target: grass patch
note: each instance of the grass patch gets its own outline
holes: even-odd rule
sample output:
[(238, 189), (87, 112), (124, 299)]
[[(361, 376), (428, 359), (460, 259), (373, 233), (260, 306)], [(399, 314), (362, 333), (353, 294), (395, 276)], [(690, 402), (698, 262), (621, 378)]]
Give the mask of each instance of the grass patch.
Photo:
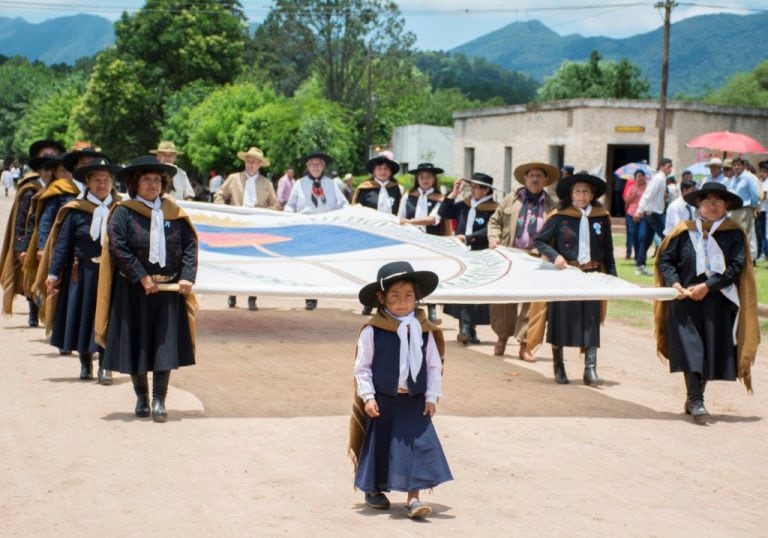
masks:
[(616, 300), (608, 302), (607, 319), (611, 321), (638, 328), (652, 330), (654, 326), (652, 303), (651, 301), (637, 300)]

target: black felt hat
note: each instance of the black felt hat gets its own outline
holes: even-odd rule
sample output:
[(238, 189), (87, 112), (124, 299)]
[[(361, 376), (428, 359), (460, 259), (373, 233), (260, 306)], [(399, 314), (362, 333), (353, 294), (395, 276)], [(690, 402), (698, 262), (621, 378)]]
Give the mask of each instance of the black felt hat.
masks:
[(79, 181), (85, 181), (89, 173), (99, 170), (104, 170), (110, 173), (114, 177), (123, 167), (113, 164), (105, 158), (94, 159), (90, 164), (77, 168), (73, 173), (73, 177)]
[(439, 280), (436, 273), (429, 271), (415, 271), (410, 263), (405, 261), (397, 261), (385, 264), (378, 271), (376, 281), (366, 285), (359, 291), (359, 300), (364, 306), (375, 307), (379, 305), (377, 293), (384, 290), (387, 281), (405, 279), (416, 283), (417, 295), (416, 299), (419, 300), (429, 295), (436, 289)]
[(88, 147), (67, 153), (64, 159), (64, 167), (71, 172), (75, 171), (78, 160), (82, 157), (91, 157), (92, 160), (103, 159), (110, 160), (107, 155)]
[(42, 140), (39, 140), (32, 143), (29, 148), (29, 157), (28, 164), (31, 169), (36, 170), (40, 168), (44, 161), (48, 160), (51, 156), (38, 156), (37, 154), (42, 150), (46, 148), (51, 148), (56, 150), (56, 153), (64, 153), (66, 150), (64, 146), (57, 141), (49, 139)]
[(323, 160), (325, 162), (326, 166), (330, 164), (334, 161), (332, 157), (325, 153), (314, 151), (316, 152), (310, 152), (304, 155), (301, 159), (302, 166), (306, 166), (307, 161), (311, 159), (316, 158)]
[(40, 157), (41, 160), (40, 165), (41, 168), (50, 169), (55, 169), (59, 163), (63, 162), (67, 154), (63, 152), (53, 155), (45, 157)]
[(372, 174), (375, 167), (382, 164), (386, 164), (390, 169), (393, 176), (398, 173), (400, 169), (400, 165), (395, 161), (391, 159), (386, 155), (381, 154), (376, 156), (371, 159), (366, 163), (365, 167), (368, 172)]
[(606, 182), (595, 176), (584, 173), (580, 173), (572, 175), (560, 180), (556, 186), (556, 193), (560, 199), (568, 198), (573, 185), (578, 182), (590, 184), (593, 188), (595, 192), (594, 199), (598, 198), (604, 194), (606, 190)]
[(703, 184), (701, 188), (685, 195), (684, 196), (685, 201), (692, 206), (697, 207), (700, 200), (705, 197), (711, 195), (715, 195), (725, 201), (727, 210), (738, 209), (743, 206), (743, 201), (741, 197), (729, 191), (725, 185), (715, 182), (708, 182)]
[(154, 155), (145, 155), (136, 158), (127, 166), (119, 170), (116, 175), (117, 179), (125, 181), (131, 176), (133, 172), (140, 171), (154, 171), (166, 174), (170, 177), (173, 177), (177, 172), (176, 166), (160, 163)]
[(429, 172), (435, 175), (441, 174), (445, 171), (443, 169), (436, 167), (431, 163), (419, 163), (417, 168), (409, 170), (408, 173), (413, 175), (417, 175), (421, 172)]
[(493, 179), (491, 176), (484, 173), (477, 172), (472, 175), (471, 179), (467, 179), (466, 181), (490, 188), (494, 188), (493, 185)]

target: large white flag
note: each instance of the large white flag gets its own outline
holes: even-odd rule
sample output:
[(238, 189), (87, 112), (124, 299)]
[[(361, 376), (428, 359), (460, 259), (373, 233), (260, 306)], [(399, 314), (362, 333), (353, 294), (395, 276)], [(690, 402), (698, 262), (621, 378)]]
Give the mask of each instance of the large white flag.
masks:
[(575, 269), (557, 270), (549, 263), (513, 249), (470, 251), (455, 239), (428, 235), (409, 225), (400, 225), (394, 217), (359, 206), (317, 215), (304, 215), (193, 202), (180, 202), (194, 223), (199, 237), (199, 267), (195, 291), (205, 293), (324, 298), (355, 298), (363, 284), (374, 281), (379, 267), (389, 261), (407, 260), (418, 270), (432, 270), (440, 276), (440, 284), (429, 300), (441, 303), (504, 303), (533, 301), (646, 298), (651, 299), (673, 299), (677, 293), (669, 288), (644, 288), (611, 276), (598, 273), (584, 273)]

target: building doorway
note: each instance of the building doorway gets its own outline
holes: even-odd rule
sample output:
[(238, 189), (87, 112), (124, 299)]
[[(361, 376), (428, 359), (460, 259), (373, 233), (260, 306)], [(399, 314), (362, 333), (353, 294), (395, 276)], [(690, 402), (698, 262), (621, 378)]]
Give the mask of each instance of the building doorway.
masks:
[(614, 176), (613, 171), (626, 164), (634, 162), (643, 162), (648, 163), (650, 154), (650, 146), (646, 144), (608, 144), (607, 149), (605, 178), (607, 183), (606, 200), (607, 208), (612, 216), (620, 217), (625, 215), (624, 206), (622, 195), (626, 180)]

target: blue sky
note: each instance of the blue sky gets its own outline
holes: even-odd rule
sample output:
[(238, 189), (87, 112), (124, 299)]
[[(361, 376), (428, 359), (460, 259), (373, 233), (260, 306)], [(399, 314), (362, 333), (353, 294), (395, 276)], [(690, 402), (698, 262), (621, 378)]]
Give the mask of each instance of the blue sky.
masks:
[[(654, 30), (662, 25), (662, 13), (653, 7), (656, 1), (600, 0), (401, 0), (398, 4), (405, 18), (407, 28), (418, 35), (417, 48), (428, 50), (447, 50), (516, 21), (539, 20), (560, 35), (577, 33), (587, 36), (625, 37)], [(24, 18), (30, 22), (39, 22), (51, 18), (78, 13), (88, 13), (114, 20), (125, 10), (132, 12), (144, 5), (144, 0), (76, 0), (72, 2), (57, 0), (36, 0), (10, 1), (0, 0), (0, 16)], [(768, 10), (765, 0), (705, 0), (701, 2), (685, 2), (673, 10), (672, 21), (676, 22), (695, 15), (724, 12), (747, 14)], [(267, 0), (241, 0), (245, 13), (251, 21), (258, 22), (266, 16), (271, 2)]]

